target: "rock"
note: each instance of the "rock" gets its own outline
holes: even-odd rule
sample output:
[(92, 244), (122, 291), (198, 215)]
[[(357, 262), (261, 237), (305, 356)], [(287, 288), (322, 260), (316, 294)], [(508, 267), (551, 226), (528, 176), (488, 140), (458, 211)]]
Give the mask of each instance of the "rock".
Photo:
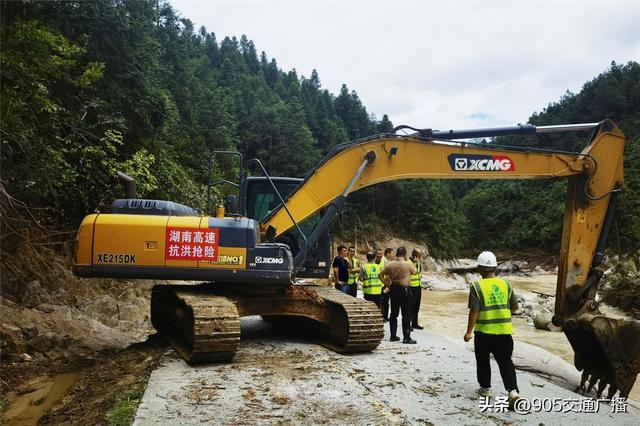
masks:
[(38, 330), (36, 327), (32, 326), (26, 326), (21, 329), (23, 335), (26, 339), (30, 339), (38, 335)]
[(13, 326), (13, 325), (3, 323), (1, 324), (0, 325), (0, 330), (4, 331), (15, 332), (21, 332), (21, 329), (18, 327)]
[(393, 408), (391, 411), (392, 414), (401, 414), (402, 412), (403, 411), (399, 408)]
[(51, 313), (55, 311), (56, 310), (56, 306), (48, 303), (43, 303), (39, 305), (35, 308), (45, 313)]
[(431, 257), (430, 256), (426, 256), (423, 261), (424, 267), (423, 271), (427, 272), (428, 271), (432, 271), (434, 272), (438, 270), (438, 265), (436, 261)]
[(497, 267), (497, 270), (502, 273), (513, 273), (519, 271), (519, 270), (518, 266), (514, 264), (511, 260), (506, 260), (508, 261), (500, 262)]
[(63, 337), (53, 332), (46, 332), (48, 333), (36, 335), (32, 338), (28, 340), (28, 346), (30, 351), (37, 353), (47, 353), (51, 349), (60, 347), (63, 341)]
[(51, 293), (51, 300), (59, 304), (72, 305), (76, 305), (77, 301), (76, 297), (69, 293), (63, 288), (59, 288)]
[(528, 262), (524, 261), (516, 260), (505, 260), (507, 261), (500, 262), (497, 267), (498, 272), (504, 274), (524, 275), (530, 270)]
[(120, 320), (136, 322), (143, 321), (147, 315), (148, 309), (142, 307), (132, 303), (125, 304), (119, 304), (118, 306), (119, 316), (118, 314)]
[(47, 302), (49, 298), (49, 295), (46, 289), (42, 287), (39, 280), (33, 280), (25, 285), (22, 297), (22, 301), (25, 306), (30, 307), (34, 307), (44, 302)]
[(119, 317), (118, 306), (116, 299), (109, 295), (101, 295), (91, 299), (86, 300), (82, 309), (91, 317), (97, 319), (108, 325), (115, 325), (117, 322)]
[(533, 323), (535, 328), (537, 329), (549, 331), (558, 331), (561, 329), (552, 324), (552, 314), (546, 310), (544, 311), (535, 311), (533, 314)]
[(471, 273), (460, 274), (445, 272), (443, 273), (435, 273), (423, 274), (422, 279), (422, 287), (435, 291), (469, 290), (471, 283), (479, 278), (479, 274)]
[(272, 399), (276, 404), (282, 405), (286, 405), (290, 403), (290, 398), (284, 394), (279, 392), (276, 392)]
[(21, 329), (7, 324), (0, 324), (0, 356), (3, 361), (13, 355), (24, 352), (26, 350), (26, 346)]
[(558, 356), (536, 346), (521, 342), (517, 340), (514, 344), (513, 359), (514, 364), (518, 369), (534, 373), (560, 386), (574, 391), (576, 384), (580, 382), (580, 372), (572, 365), (568, 363)]

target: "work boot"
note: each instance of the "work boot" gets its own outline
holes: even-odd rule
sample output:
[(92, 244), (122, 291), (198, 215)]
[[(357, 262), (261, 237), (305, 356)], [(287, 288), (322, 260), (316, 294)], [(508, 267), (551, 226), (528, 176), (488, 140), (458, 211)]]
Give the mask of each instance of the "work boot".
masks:
[(399, 341), (401, 339), (397, 336), (391, 336), (390, 339), (391, 342)]
[(476, 390), (476, 392), (477, 394), (484, 397), (491, 397), (491, 389), (490, 387), (488, 388), (481, 387)]
[(410, 338), (404, 338), (403, 340), (403, 344), (416, 344), (417, 342), (417, 341), (409, 337)]
[(391, 320), (390, 318), (389, 327), (390, 335), (393, 336), (397, 336), (397, 320), (395, 320), (392, 318)]
[(514, 411), (515, 406), (516, 402), (520, 399), (519, 393), (515, 390), (510, 390), (508, 396), (509, 410)]

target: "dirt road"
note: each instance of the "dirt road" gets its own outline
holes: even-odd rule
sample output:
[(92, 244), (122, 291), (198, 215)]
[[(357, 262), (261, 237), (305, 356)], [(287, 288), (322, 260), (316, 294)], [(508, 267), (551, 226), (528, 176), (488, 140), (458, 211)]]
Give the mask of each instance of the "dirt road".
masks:
[[(406, 345), (388, 342), (388, 335), (378, 349), (370, 354), (340, 355), (298, 337), (278, 335), (278, 331), (253, 316), (242, 320), (242, 341), (237, 355), (232, 363), (194, 367), (188, 366), (171, 350), (164, 357), (159, 368), (153, 372), (135, 419), (135, 425), (180, 423), (185, 424), (213, 423), (234, 424), (309, 423), (350, 424), (501, 424), (513, 422), (535, 424), (636, 424), (640, 410), (627, 406), (628, 413), (611, 413), (612, 406), (600, 402), (598, 413), (554, 412), (538, 412), (524, 415), (508, 412), (481, 412), (476, 391), (474, 355), (465, 344), (424, 331), (414, 332), (418, 345)], [(522, 396), (532, 399), (557, 398), (576, 400), (581, 396), (532, 374), (518, 371), (518, 381)], [(492, 364), (495, 397), (503, 391), (497, 367)]]

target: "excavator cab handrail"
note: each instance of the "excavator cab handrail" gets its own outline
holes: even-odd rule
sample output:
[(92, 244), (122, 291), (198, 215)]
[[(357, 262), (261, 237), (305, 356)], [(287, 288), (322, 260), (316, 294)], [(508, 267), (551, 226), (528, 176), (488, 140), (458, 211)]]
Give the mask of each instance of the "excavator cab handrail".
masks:
[[(237, 151), (213, 151), (209, 153), (207, 161), (208, 172), (207, 195), (207, 214), (211, 214), (212, 210), (211, 193), (211, 188), (222, 183), (228, 184), (241, 190), (244, 177), (243, 161), (243, 157), (241, 153)], [(239, 183), (237, 183), (224, 179), (219, 180), (215, 182), (212, 182), (213, 158), (217, 155), (234, 155), (239, 157)]]
[[(307, 237), (301, 229), (288, 208), (286, 204), (285, 200), (280, 193), (277, 188), (271, 177), (264, 166), (259, 159), (255, 158), (247, 161), (245, 167), (254, 161), (259, 166), (264, 176), (268, 181), (272, 187), (280, 202), (280, 206), (284, 208), (295, 227), (298, 232), (303, 239), (304, 247), (308, 246), (307, 245)], [(307, 256), (306, 250), (303, 259), (299, 264), (294, 265), (294, 270), (293, 272), (294, 278), (297, 274), (298, 270), (302, 267), (303, 263)]]

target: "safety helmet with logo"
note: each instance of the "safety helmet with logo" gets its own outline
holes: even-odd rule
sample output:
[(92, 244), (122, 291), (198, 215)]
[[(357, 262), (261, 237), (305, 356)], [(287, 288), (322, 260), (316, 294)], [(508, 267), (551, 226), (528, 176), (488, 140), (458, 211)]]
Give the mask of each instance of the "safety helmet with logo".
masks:
[(488, 251), (484, 251), (478, 256), (477, 261), (477, 266), (480, 267), (489, 268), (493, 268), (497, 267), (497, 261), (496, 257), (492, 252)]

